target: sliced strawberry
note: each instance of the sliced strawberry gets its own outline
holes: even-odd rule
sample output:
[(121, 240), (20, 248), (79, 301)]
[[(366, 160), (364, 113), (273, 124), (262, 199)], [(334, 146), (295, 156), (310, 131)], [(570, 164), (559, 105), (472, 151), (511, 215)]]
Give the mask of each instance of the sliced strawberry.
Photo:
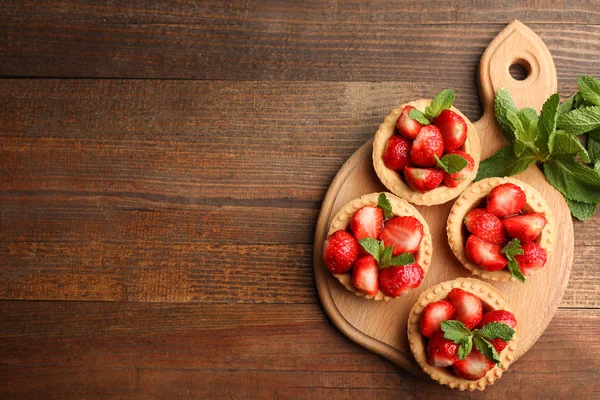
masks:
[(386, 167), (396, 171), (402, 171), (405, 167), (410, 165), (410, 158), (411, 142), (402, 136), (396, 135), (392, 135), (389, 139), (383, 155), (383, 160)]
[(465, 143), (467, 136), (467, 125), (462, 117), (456, 113), (448, 109), (445, 109), (437, 116), (433, 122), (434, 125), (438, 127), (443, 138), (445, 148), (445, 152), (449, 153), (460, 148)]
[(379, 271), (379, 285), (382, 292), (387, 295), (393, 297), (398, 297), (408, 290), (418, 287), (423, 279), (424, 275), (423, 269), (416, 261), (415, 263), (402, 266), (392, 266), (384, 268)]
[(479, 324), (482, 318), (482, 304), (480, 299), (475, 295), (458, 288), (453, 288), (447, 296), (447, 300), (453, 305), (456, 310), (455, 319), (463, 323), (468, 329), (472, 329)]
[(330, 235), (324, 244), (324, 251), (323, 256), (325, 264), (330, 271), (335, 274), (345, 273), (349, 271), (358, 258), (360, 245), (354, 237), (348, 231), (339, 230)]
[(408, 115), (411, 109), (414, 109), (414, 107), (409, 105), (404, 108), (396, 122), (396, 127), (399, 133), (407, 139), (414, 140), (420, 131), (423, 126), (422, 124), (411, 118)]
[(459, 361), (458, 351), (459, 345), (450, 340), (446, 339), (443, 332), (439, 332), (432, 337), (427, 346), (428, 362), (431, 365), (437, 367), (447, 367), (452, 366), (455, 362)]
[(385, 246), (393, 246), (393, 255), (399, 255), (406, 252), (415, 253), (419, 248), (423, 235), (423, 226), (419, 220), (411, 216), (406, 216), (400, 217), (396, 216), (391, 218), (385, 222), (384, 226), (379, 235), (379, 239), (382, 240)]
[(420, 330), (423, 335), (428, 338), (432, 338), (437, 333), (441, 331), (441, 327), (440, 326), (441, 322), (454, 319), (456, 311), (454, 306), (449, 302), (445, 300), (441, 300), (436, 302), (430, 303), (424, 308), (420, 318)]
[(450, 174), (444, 173), (444, 178), (443, 183), (448, 187), (456, 187), (466, 180), (468, 180), (474, 168), (474, 159), (468, 154), (460, 150), (456, 150), (448, 153), (449, 154), (456, 154), (461, 156), (467, 160), (468, 165), (460, 171), (454, 174)]
[(378, 266), (376, 261), (373, 256), (368, 255), (358, 259), (353, 266), (352, 275), (352, 283), (354, 287), (369, 295), (375, 295), (379, 292), (378, 273)]
[(410, 187), (419, 192), (423, 193), (434, 189), (440, 185), (444, 178), (444, 173), (440, 170), (432, 168), (418, 168), (406, 167), (404, 170), (404, 175), (406, 180)]
[(471, 353), (463, 360), (456, 361), (453, 366), (454, 373), (459, 377), (469, 380), (477, 380), (485, 376), (487, 372), (495, 366), (495, 363), (489, 360), (473, 347)]
[(545, 226), (546, 224), (546, 219), (544, 213), (530, 213), (526, 214), (504, 219), (502, 222), (506, 231), (510, 237), (519, 239), (521, 243), (533, 242), (539, 235)]
[(503, 227), (502, 221), (495, 215), (481, 209), (475, 209), (465, 216), (465, 223), (469, 231), (486, 242), (496, 244), (502, 244), (507, 241), (507, 237)]
[(423, 127), (413, 142), (410, 154), (411, 162), (415, 165), (421, 167), (433, 167), (436, 165), (435, 154), (439, 158), (441, 158), (444, 152), (444, 142), (441, 134), (438, 128), (433, 125), (428, 125)]
[(381, 208), (373, 206), (364, 206), (355, 212), (353, 215), (349, 226), (351, 231), (357, 240), (365, 238), (377, 238), (382, 227), (383, 218), (384, 216)]
[(501, 252), (503, 246), (486, 242), (474, 235), (471, 235), (467, 240), (465, 249), (466, 251), (467, 258), (482, 268), (489, 271), (497, 271), (502, 269), (508, 264), (508, 260)]
[(486, 207), (487, 211), (501, 218), (517, 214), (519, 213), (526, 202), (526, 195), (520, 187), (511, 183), (507, 183), (499, 185), (490, 191), (487, 197), (487, 203)]
[(515, 258), (518, 264), (519, 268), (524, 275), (529, 275), (535, 270), (541, 269), (545, 264), (547, 260), (547, 254), (545, 250), (534, 242), (531, 242), (520, 245), (525, 253), (522, 255), (516, 255)]
[[(503, 323), (509, 326), (513, 329), (516, 329), (517, 323), (515, 316), (511, 313), (505, 310), (495, 310), (484, 313), (481, 321), (479, 325), (480, 328), (486, 325), (491, 322), (498, 322)], [(495, 338), (488, 341), (494, 346), (494, 347), (499, 354), (507, 345), (507, 342), (499, 338)]]

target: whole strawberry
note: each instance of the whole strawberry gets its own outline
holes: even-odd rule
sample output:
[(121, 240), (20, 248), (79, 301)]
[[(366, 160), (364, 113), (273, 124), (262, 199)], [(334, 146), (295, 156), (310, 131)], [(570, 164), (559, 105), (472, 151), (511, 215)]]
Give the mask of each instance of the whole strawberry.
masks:
[(463, 151), (459, 150), (456, 150), (448, 153), (449, 154), (456, 154), (461, 156), (466, 159), (468, 163), (467, 166), (460, 171), (456, 173), (452, 174), (444, 173), (444, 177), (443, 182), (448, 187), (456, 187), (465, 181), (468, 180), (474, 168), (474, 159), (468, 154)]
[(415, 262), (416, 263), (400, 266), (392, 266), (381, 269), (379, 273), (379, 289), (385, 294), (392, 297), (398, 297), (408, 290), (418, 287), (423, 279), (424, 275), (423, 270), (419, 264)]
[(359, 243), (351, 234), (343, 230), (339, 230), (330, 235), (328, 239), (325, 242), (323, 256), (326, 267), (334, 274), (339, 274), (348, 272), (359, 257)]
[(434, 167), (436, 164), (435, 156), (442, 158), (444, 151), (444, 142), (441, 134), (438, 128), (433, 125), (427, 125), (422, 128), (413, 142), (410, 154), (411, 163), (419, 167)]
[(404, 170), (404, 176), (409, 186), (415, 190), (422, 193), (435, 189), (441, 184), (444, 178), (444, 172), (438, 169), (432, 168), (420, 168), (406, 167)]
[(459, 345), (450, 340), (446, 339), (443, 332), (439, 332), (431, 338), (427, 346), (428, 363), (433, 366), (438, 367), (448, 367), (459, 361), (459, 357), (458, 353)]
[(452, 152), (460, 148), (465, 143), (467, 136), (467, 126), (463, 118), (456, 113), (448, 109), (445, 109), (434, 119), (433, 124), (438, 127), (443, 138), (446, 153)]
[(481, 209), (475, 209), (465, 216), (465, 223), (469, 231), (483, 240), (489, 243), (496, 244), (504, 244), (507, 240), (507, 236), (504, 230), (502, 221), (495, 215)]
[(411, 140), (414, 140), (420, 131), (423, 125), (415, 120), (409, 117), (409, 111), (415, 108), (409, 105), (404, 108), (396, 122), (396, 127), (399, 133), (404, 137)]
[(527, 243), (523, 243), (521, 247), (524, 253), (523, 255), (515, 255), (515, 259), (523, 275), (530, 275), (534, 270), (541, 269), (545, 264), (547, 260), (547, 254), (545, 250), (534, 242)]
[(410, 164), (410, 158), (411, 142), (402, 136), (396, 135), (392, 135), (389, 139), (383, 155), (383, 160), (386, 167), (396, 171), (400, 171)]

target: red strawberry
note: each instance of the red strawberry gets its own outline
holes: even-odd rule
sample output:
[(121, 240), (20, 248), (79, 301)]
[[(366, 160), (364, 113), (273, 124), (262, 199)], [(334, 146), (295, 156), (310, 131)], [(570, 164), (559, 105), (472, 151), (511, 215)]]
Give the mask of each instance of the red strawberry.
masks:
[(403, 170), (406, 166), (410, 165), (410, 158), (409, 158), (411, 147), (411, 142), (403, 137), (398, 135), (392, 135), (389, 140), (383, 155), (383, 160), (386, 167), (396, 171)]
[(444, 142), (441, 134), (438, 128), (433, 125), (428, 125), (423, 127), (413, 142), (410, 154), (410, 159), (414, 165), (422, 167), (433, 167), (437, 164), (434, 155), (436, 155), (441, 158), (444, 152)]
[(454, 373), (459, 377), (469, 380), (477, 380), (485, 376), (487, 372), (495, 366), (495, 363), (489, 360), (473, 347), (471, 353), (463, 360), (457, 361), (453, 366)]
[(522, 243), (532, 242), (537, 238), (546, 224), (546, 219), (544, 213), (528, 213), (530, 214), (520, 215), (502, 220), (502, 223), (509, 236), (516, 238)]
[(354, 213), (350, 222), (349, 228), (357, 240), (365, 238), (377, 238), (381, 229), (383, 220), (383, 211), (379, 207), (371, 206), (364, 206)]
[(423, 335), (428, 338), (432, 338), (437, 333), (441, 331), (440, 324), (444, 321), (454, 319), (456, 311), (454, 306), (449, 302), (445, 300), (441, 300), (436, 302), (430, 303), (424, 308), (420, 318), (420, 330)]
[(419, 192), (423, 193), (434, 189), (440, 185), (444, 178), (444, 173), (440, 170), (432, 168), (418, 168), (406, 167), (404, 170), (404, 176), (410, 187)]
[(545, 264), (547, 260), (547, 254), (545, 250), (534, 242), (531, 242), (520, 245), (525, 253), (522, 255), (516, 255), (515, 260), (517, 261), (519, 268), (524, 275), (530, 275), (534, 270), (541, 269)]
[(517, 214), (519, 213), (526, 202), (526, 195), (520, 187), (511, 183), (507, 183), (499, 185), (490, 191), (487, 197), (487, 205), (486, 207), (487, 211), (501, 218)]
[(393, 297), (397, 297), (401, 295), (406, 291), (418, 287), (423, 279), (424, 275), (423, 270), (419, 264), (414, 263), (409, 265), (399, 266), (392, 266), (384, 268), (379, 271), (379, 285), (382, 292), (387, 295)]
[[(515, 316), (511, 313), (505, 310), (495, 310), (484, 313), (481, 321), (479, 325), (480, 328), (486, 325), (491, 322), (498, 322), (503, 323), (509, 326), (513, 329), (516, 329), (517, 323)], [(488, 341), (494, 346), (494, 347), (499, 354), (507, 345), (507, 342), (499, 338), (495, 338)]]
[(384, 245), (393, 247), (393, 255), (399, 255), (406, 252), (415, 253), (419, 248), (423, 235), (423, 226), (419, 220), (411, 216), (406, 216), (400, 217), (396, 216), (387, 220), (379, 235), (379, 239), (383, 241)]
[(396, 122), (396, 127), (401, 135), (410, 140), (414, 140), (420, 131), (423, 126), (422, 124), (411, 118), (408, 115), (411, 109), (414, 109), (414, 107), (409, 105), (404, 108)]
[(448, 153), (458, 149), (465, 143), (467, 136), (467, 125), (461, 116), (451, 110), (445, 109), (437, 116), (433, 122), (434, 125), (438, 127), (442, 135), (445, 147), (445, 151)]
[(503, 244), (508, 240), (501, 220), (493, 214), (486, 211), (481, 212), (482, 209), (475, 209), (465, 216), (465, 223), (469, 231), (486, 242), (496, 244)]
[(335, 274), (346, 273), (352, 268), (352, 266), (358, 258), (360, 245), (354, 237), (349, 233), (347, 231), (339, 230), (330, 235), (328, 239), (325, 242), (323, 255), (325, 264), (330, 271)]
[(474, 161), (472, 157), (468, 154), (460, 150), (456, 150), (447, 154), (456, 154), (461, 156), (467, 160), (468, 165), (460, 171), (454, 174), (450, 174), (444, 173), (444, 184), (448, 187), (455, 187), (468, 179), (474, 168)]
[(480, 299), (475, 295), (458, 288), (453, 288), (447, 296), (447, 300), (453, 305), (456, 310), (455, 319), (463, 323), (468, 329), (472, 329), (479, 324), (482, 318), (482, 304)]
[(459, 345), (450, 340), (446, 339), (443, 332), (440, 332), (432, 337), (427, 346), (428, 362), (431, 365), (437, 367), (447, 367), (452, 366), (455, 362), (459, 361), (458, 351)]
[(354, 287), (369, 295), (375, 295), (379, 292), (378, 273), (378, 266), (376, 261), (371, 255), (367, 255), (358, 259), (355, 263), (352, 272), (352, 283)]
[(474, 235), (472, 235), (467, 239), (466, 246), (466, 252), (467, 258), (482, 268), (489, 271), (497, 271), (502, 269), (508, 264), (508, 260), (506, 258), (501, 252), (503, 246), (500, 245), (488, 243)]

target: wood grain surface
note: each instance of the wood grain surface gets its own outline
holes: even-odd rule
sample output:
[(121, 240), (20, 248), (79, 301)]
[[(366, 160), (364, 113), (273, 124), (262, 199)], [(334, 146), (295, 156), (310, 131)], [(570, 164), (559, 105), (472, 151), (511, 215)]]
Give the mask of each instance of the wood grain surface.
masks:
[[(544, 40), (556, 62), (559, 92), (565, 97), (575, 91), (578, 74), (600, 75), (600, 15), (597, 1), (567, 2), (458, 1), (451, 3), (372, 1), (150, 1), (146, 0), (55, 2), (25, 0), (0, 2), (0, 377), (0, 398), (448, 398), (458, 393), (413, 377), (388, 361), (351, 343), (329, 322), (320, 306), (312, 273), (312, 241), (318, 213), (327, 187), (346, 159), (370, 137), (390, 109), (411, 99), (428, 97), (449, 86), (457, 91), (457, 106), (473, 121), (483, 114), (474, 83), (478, 62), (487, 44), (513, 18), (520, 18)], [(485, 393), (487, 398), (599, 398), (600, 350), (596, 338), (600, 325), (599, 215), (585, 223), (574, 221), (575, 258), (570, 280), (559, 310), (538, 343)]]

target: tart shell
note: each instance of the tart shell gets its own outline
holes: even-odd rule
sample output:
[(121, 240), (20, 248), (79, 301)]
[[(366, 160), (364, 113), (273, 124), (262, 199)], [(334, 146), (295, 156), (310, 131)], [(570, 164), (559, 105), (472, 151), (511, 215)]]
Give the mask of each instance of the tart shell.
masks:
[(476, 381), (466, 380), (455, 375), (447, 369), (433, 366), (427, 363), (427, 358), (425, 338), (420, 333), (420, 317), (424, 308), (430, 303), (444, 299), (453, 288), (460, 288), (479, 297), (483, 304), (484, 312), (494, 310), (505, 310), (515, 314), (502, 294), (490, 285), (480, 280), (469, 278), (458, 278), (458, 279), (441, 283), (430, 288), (421, 294), (409, 314), (407, 331), (410, 348), (416, 361), (429, 376), (441, 384), (464, 391), (484, 390), (487, 385), (492, 385), (503, 373), (516, 358), (515, 353), (517, 349), (518, 337), (518, 324), (515, 334), (504, 350), (499, 354), (501, 363), (493, 368), (483, 377)]
[[(425, 220), (419, 212), (410, 204), (404, 200), (390, 193), (384, 192), (391, 204), (394, 216), (412, 216), (418, 219), (423, 226), (423, 237), (418, 250), (414, 255), (415, 261), (422, 267), (424, 278), (431, 263), (432, 251), (432, 237), (428, 226)], [(328, 236), (339, 230), (346, 230), (354, 213), (364, 206), (368, 205), (377, 206), (379, 193), (371, 193), (349, 202), (338, 211), (331, 221)], [(395, 298), (386, 295), (380, 290), (375, 296), (367, 295), (354, 287), (352, 284), (352, 276), (351, 271), (344, 274), (333, 274), (342, 284), (345, 288), (359, 296), (375, 300), (383, 300), (388, 301)]]
[(479, 137), (475, 128), (468, 118), (457, 109), (453, 107), (449, 108), (462, 117), (467, 125), (467, 139), (460, 149), (469, 154), (474, 159), (474, 168), (469, 178), (456, 187), (452, 188), (442, 185), (430, 191), (423, 193), (416, 191), (409, 186), (397, 172), (386, 167), (383, 161), (383, 156), (388, 140), (395, 132), (395, 124), (405, 106), (410, 105), (421, 111), (431, 104), (431, 100), (417, 100), (400, 106), (391, 112), (380, 126), (373, 141), (373, 163), (376, 173), (383, 184), (393, 193), (414, 204), (427, 206), (445, 203), (456, 197), (472, 182), (476, 175), (479, 167), (481, 150)]
[[(503, 183), (512, 183), (520, 187), (526, 195), (527, 200), (523, 210), (528, 213), (533, 212), (544, 213), (547, 221), (545, 226), (540, 235), (535, 242), (545, 250), (548, 260), (554, 250), (555, 236), (555, 221), (551, 210), (547, 203), (539, 192), (529, 185), (515, 178), (503, 177), (505, 178), (487, 178), (475, 183), (466, 189), (456, 201), (449, 214), (447, 225), (447, 234), (450, 247), (459, 261), (474, 274), (486, 279), (504, 282), (517, 281), (506, 268), (498, 271), (488, 271), (471, 262), (467, 257), (465, 248), (466, 238), (463, 228), (464, 217), (472, 210), (478, 207), (492, 189)], [(531, 276), (537, 272), (535, 270), (525, 277)]]

